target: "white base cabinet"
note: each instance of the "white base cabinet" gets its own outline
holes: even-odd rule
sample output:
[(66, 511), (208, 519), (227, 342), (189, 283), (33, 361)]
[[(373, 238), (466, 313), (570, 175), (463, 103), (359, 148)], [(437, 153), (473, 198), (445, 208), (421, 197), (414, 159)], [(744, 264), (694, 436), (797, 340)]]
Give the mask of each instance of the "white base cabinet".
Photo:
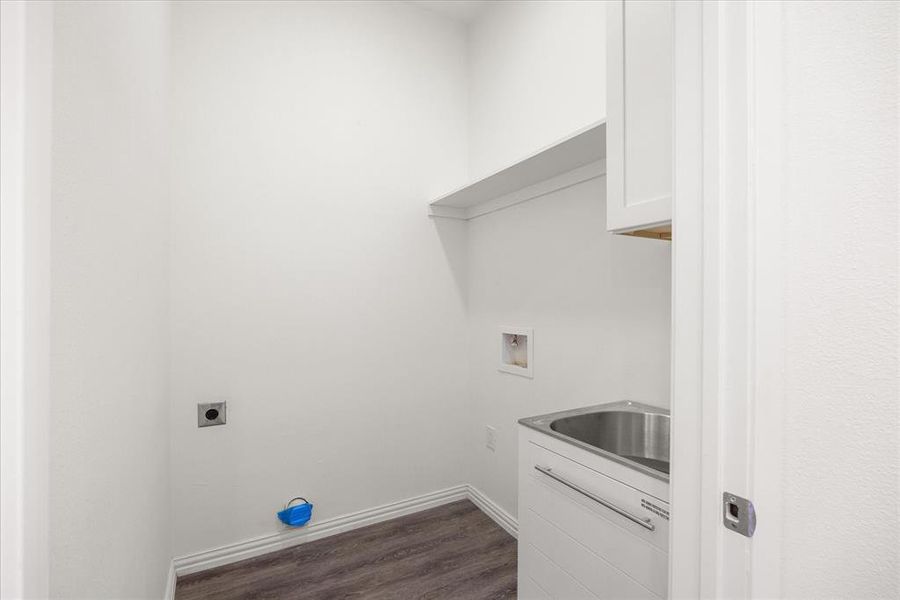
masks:
[[(592, 599), (666, 598), (668, 569), (668, 483), (629, 468), (521, 425), (519, 441), (519, 511), (518, 566), (519, 598)], [(642, 525), (599, 502), (598, 498), (643, 521)], [(580, 493), (559, 479), (582, 489)]]

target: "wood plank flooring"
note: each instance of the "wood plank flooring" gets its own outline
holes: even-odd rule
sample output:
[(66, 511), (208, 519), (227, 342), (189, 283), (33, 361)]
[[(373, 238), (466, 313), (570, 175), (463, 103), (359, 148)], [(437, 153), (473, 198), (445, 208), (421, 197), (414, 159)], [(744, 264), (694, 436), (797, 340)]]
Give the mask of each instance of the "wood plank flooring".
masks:
[(270, 599), (303, 600), (359, 598), (378, 600), (430, 599), (489, 600), (512, 599), (516, 597), (516, 541), (467, 499), (254, 558), (178, 578), (175, 600), (215, 599), (220, 600)]

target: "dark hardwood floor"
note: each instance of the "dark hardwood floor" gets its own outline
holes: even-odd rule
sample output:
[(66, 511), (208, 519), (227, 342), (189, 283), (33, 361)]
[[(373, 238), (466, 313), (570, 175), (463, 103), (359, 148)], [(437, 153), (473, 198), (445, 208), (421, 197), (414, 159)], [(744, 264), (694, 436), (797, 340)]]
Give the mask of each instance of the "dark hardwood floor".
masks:
[(328, 599), (351, 598), (380, 599), (444, 599), (479, 600), (516, 598), (516, 541), (467, 499), (243, 561), (178, 578), (175, 600), (290, 599)]

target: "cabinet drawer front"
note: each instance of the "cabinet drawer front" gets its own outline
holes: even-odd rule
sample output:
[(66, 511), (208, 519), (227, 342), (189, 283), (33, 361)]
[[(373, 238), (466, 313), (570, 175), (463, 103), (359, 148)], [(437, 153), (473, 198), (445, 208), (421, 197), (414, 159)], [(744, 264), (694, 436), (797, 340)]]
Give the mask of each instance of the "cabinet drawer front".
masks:
[[(520, 450), (520, 513), (524, 515), (531, 510), (598, 556), (603, 558), (655, 594), (665, 597), (667, 589), (668, 560), (668, 521), (648, 509), (648, 504), (668, 511), (666, 503), (530, 442), (525, 442)], [(550, 468), (555, 474), (638, 517), (649, 517), (655, 529), (650, 531), (586, 496), (534, 469), (535, 465)], [(520, 539), (533, 540), (527, 518), (520, 525)]]
[(520, 516), (520, 523), (528, 532), (529, 540), (533, 540), (534, 546), (557, 565), (564, 565), (564, 570), (578, 581), (598, 598), (606, 600), (656, 600), (660, 597), (645, 587), (556, 527), (530, 509), (525, 509)]
[(541, 590), (545, 591), (550, 598), (565, 600), (596, 600), (596, 596), (531, 544), (527, 543), (519, 543), (519, 552), (518, 579), (531, 578)]

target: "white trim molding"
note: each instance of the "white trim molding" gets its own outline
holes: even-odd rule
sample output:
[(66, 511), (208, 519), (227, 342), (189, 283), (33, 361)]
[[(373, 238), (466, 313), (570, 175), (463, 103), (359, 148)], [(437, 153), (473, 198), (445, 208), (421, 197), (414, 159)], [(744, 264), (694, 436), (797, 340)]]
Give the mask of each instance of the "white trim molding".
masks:
[(474, 487), (466, 483), (457, 486), (314, 523), (301, 529), (292, 529), (265, 535), (239, 542), (178, 557), (173, 560), (172, 596), (166, 596), (171, 599), (174, 594), (174, 575), (182, 576), (269, 553), (421, 511), (464, 499), (470, 500), (513, 537), (517, 536), (517, 524), (516, 519)]
[[(673, 271), (671, 506), (674, 515), (670, 539), (670, 598), (781, 598), (781, 462), (783, 455), (783, 338), (784, 326), (783, 181), (783, 6), (781, 2), (704, 2), (695, 0), (675, 2), (675, 173)], [(724, 530), (719, 516), (723, 491), (753, 499), (768, 526), (760, 526), (753, 540)]]
[(54, 2), (0, 2), (0, 86), (4, 92), (0, 108), (0, 312), (0, 467), (0, 598), (44, 598), (49, 596), (49, 432), (50, 296), (51, 128), (53, 101), (53, 42)]
[(177, 577), (175, 567), (175, 562), (173, 559), (170, 563), (165, 590), (164, 600), (174, 600)]
[(477, 488), (471, 485), (467, 486), (467, 496), (477, 507), (514, 538), (518, 539), (518, 526), (517, 519), (511, 515)]

